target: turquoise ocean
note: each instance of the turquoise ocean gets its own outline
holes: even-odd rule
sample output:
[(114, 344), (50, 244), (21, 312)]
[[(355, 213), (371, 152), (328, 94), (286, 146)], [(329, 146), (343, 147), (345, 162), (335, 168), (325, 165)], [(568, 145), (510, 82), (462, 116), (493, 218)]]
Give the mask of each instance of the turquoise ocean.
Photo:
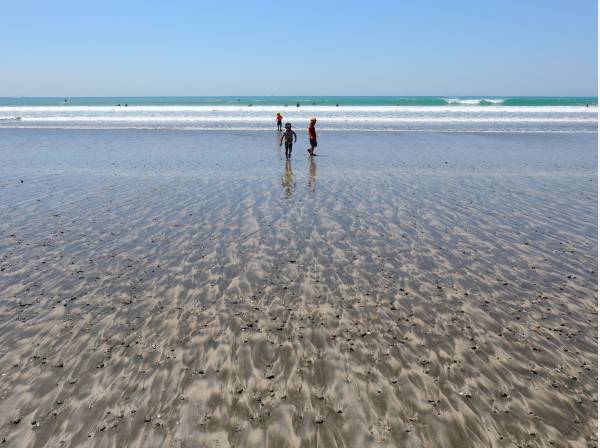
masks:
[[(67, 98), (67, 104), (75, 105), (101, 106), (123, 104), (140, 106), (177, 105), (235, 105), (244, 104), (281, 106), (290, 105), (309, 105), (334, 106), (338, 104), (342, 106), (436, 106), (459, 105), (493, 105), (516, 106), (574, 106), (597, 105), (597, 97), (535, 97), (521, 96), (509, 97), (487, 96), (335, 96), (206, 96), (196, 96), (182, 97), (175, 96), (171, 97), (81, 97)], [(0, 106), (50, 106), (64, 103), (64, 97), (0, 97)]]

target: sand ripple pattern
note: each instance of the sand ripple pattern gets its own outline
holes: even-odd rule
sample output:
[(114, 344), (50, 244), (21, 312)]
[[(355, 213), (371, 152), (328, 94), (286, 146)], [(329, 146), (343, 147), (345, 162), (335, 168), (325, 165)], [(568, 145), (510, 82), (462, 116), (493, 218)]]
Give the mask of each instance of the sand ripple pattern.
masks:
[(272, 133), (191, 133), (104, 131), (2, 130), (0, 140), (0, 328), (0, 436), (9, 446), (188, 447), (432, 447), (595, 446), (597, 442), (597, 235), (595, 135), (525, 136), (413, 134), (322, 135), (322, 156), (308, 162), (301, 138), (290, 163), (285, 163)]

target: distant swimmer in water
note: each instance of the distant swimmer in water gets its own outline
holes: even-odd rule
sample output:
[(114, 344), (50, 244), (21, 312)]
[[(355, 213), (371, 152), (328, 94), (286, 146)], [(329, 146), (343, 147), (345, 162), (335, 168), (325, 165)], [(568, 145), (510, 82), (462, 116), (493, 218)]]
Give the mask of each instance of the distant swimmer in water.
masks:
[(298, 101), (296, 106), (297, 106), (298, 109), (300, 107), (300, 103)]
[(339, 107), (339, 103), (338, 104), (337, 102), (336, 107)]
[(124, 107), (127, 107), (128, 106), (127, 102), (125, 105), (124, 103)]
[(292, 129), (291, 123), (285, 123), (285, 132), (281, 135), (280, 142), (280, 147), (285, 139), (285, 154), (287, 160), (291, 158), (293, 143), (295, 143), (297, 139), (297, 135)]
[(115, 106), (121, 107), (120, 106), (122, 105), (120, 103)]
[(278, 112), (277, 111), (276, 117), (276, 121), (277, 129), (278, 131), (282, 131), (282, 124), (283, 116)]
[(252, 107), (252, 104), (248, 104), (248, 107)]
[(307, 150), (310, 156), (315, 156), (314, 151), (314, 150), (317, 146), (317, 135), (315, 127), (317, 120), (316, 118), (311, 118), (308, 128), (308, 135), (310, 146)]
[(64, 103), (68, 103), (68, 101), (65, 97), (64, 102)]

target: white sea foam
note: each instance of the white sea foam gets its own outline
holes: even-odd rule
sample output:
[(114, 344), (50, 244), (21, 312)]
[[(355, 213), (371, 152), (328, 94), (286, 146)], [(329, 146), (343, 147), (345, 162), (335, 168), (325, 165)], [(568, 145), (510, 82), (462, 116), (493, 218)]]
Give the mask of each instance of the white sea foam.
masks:
[(444, 100), (449, 104), (472, 105), (479, 105), (483, 103), (492, 104), (503, 104), (505, 100), (501, 99), (489, 99), (485, 98), (471, 99), (451, 98), (448, 98)]
[(468, 107), (461, 105), (435, 106), (314, 106), (293, 107), (261, 106), (233, 106), (182, 105), (172, 106), (0, 106), (0, 127), (40, 127), (137, 128), (188, 128), (201, 129), (205, 128), (258, 130), (274, 126), (274, 114), (279, 111), (297, 128), (304, 127), (311, 117), (317, 116), (319, 129), (403, 130), (412, 129), (451, 129), (462, 130), (474, 128), (484, 131), (492, 129), (516, 129), (524, 127), (533, 131), (559, 130), (592, 131), (597, 130), (597, 107), (571, 106), (486, 106), (472, 105)]
[[(458, 133), (505, 133), (562, 134), (597, 133), (597, 130), (551, 129), (519, 128), (489, 128), (485, 129), (475, 128), (463, 128), (459, 129), (449, 128), (405, 128), (401, 129), (389, 128), (372, 128), (332, 127), (327, 129), (328, 132), (431, 132)], [(93, 130), (138, 130), (173, 131), (243, 131), (245, 132), (250, 131), (273, 132), (273, 127), (209, 127), (187, 126), (172, 127), (170, 126), (143, 126), (87, 125), (49, 125), (42, 128), (47, 129)], [(0, 126), (3, 128), (16, 129), (40, 129), (40, 127), (35, 125), (27, 125), (19, 126), (14, 125)]]
[[(370, 117), (342, 116), (329, 119), (327, 123), (353, 122), (372, 123), (495, 123), (594, 123), (598, 121), (594, 118), (550, 117), (477, 117), (470, 118), (460, 117)], [(268, 123), (274, 120), (270, 117), (249, 117), (241, 116), (235, 117), (229, 116), (225, 117), (213, 116), (87, 116), (56, 116), (54, 117), (22, 117), (21, 121), (26, 122), (120, 122), (124, 123), (163, 122), (213, 122), (217, 123), (230, 122), (263, 123)], [(303, 117), (302, 121), (308, 121), (308, 117)]]

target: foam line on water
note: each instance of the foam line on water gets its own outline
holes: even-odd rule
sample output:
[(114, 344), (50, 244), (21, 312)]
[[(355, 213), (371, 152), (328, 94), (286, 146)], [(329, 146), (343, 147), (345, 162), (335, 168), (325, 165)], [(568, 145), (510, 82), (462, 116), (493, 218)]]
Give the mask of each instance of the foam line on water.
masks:
[[(328, 123), (350, 122), (363, 123), (492, 123), (496, 122), (501, 123), (592, 123), (597, 122), (596, 118), (556, 117), (369, 117), (344, 116), (327, 119)], [(244, 122), (267, 123), (273, 121), (271, 117), (250, 117), (240, 116), (236, 117), (206, 116), (110, 116), (65, 116), (43, 117), (22, 117), (22, 122), (121, 122), (125, 123), (157, 122)], [(300, 117), (296, 119), (307, 121), (308, 117)]]
[[(583, 129), (579, 130), (573, 129), (498, 128), (480, 129), (426, 128), (409, 128), (405, 129), (383, 128), (340, 128), (333, 127), (325, 129), (326, 132), (396, 132), (400, 133), (404, 132), (443, 133), (482, 133), (503, 134), (508, 133), (531, 134), (597, 134), (596, 130)], [(207, 131), (226, 132), (230, 131), (257, 132), (273, 132), (273, 127), (214, 127), (180, 126), (176, 127), (166, 126), (142, 126), (86, 125), (15, 125), (1, 125), (0, 129), (46, 129), (69, 130), (125, 130), (168, 131)]]
[(121, 107), (92, 105), (76, 106), (4, 106), (0, 107), (0, 127), (23, 127), (28, 126), (69, 128), (73, 127), (104, 128), (150, 128), (239, 129), (253, 130), (268, 129), (274, 124), (275, 111), (283, 112), (285, 121), (291, 121), (296, 129), (303, 129), (312, 115), (318, 117), (319, 129), (403, 130), (407, 128), (456, 130), (462, 132), (467, 128), (483, 131), (494, 129), (515, 129), (526, 128), (531, 131), (590, 131), (598, 128), (597, 107), (573, 106), (451, 106), (309, 106), (285, 108), (270, 106), (247, 107), (243, 106), (185, 105), (162, 106), (158, 105)]

